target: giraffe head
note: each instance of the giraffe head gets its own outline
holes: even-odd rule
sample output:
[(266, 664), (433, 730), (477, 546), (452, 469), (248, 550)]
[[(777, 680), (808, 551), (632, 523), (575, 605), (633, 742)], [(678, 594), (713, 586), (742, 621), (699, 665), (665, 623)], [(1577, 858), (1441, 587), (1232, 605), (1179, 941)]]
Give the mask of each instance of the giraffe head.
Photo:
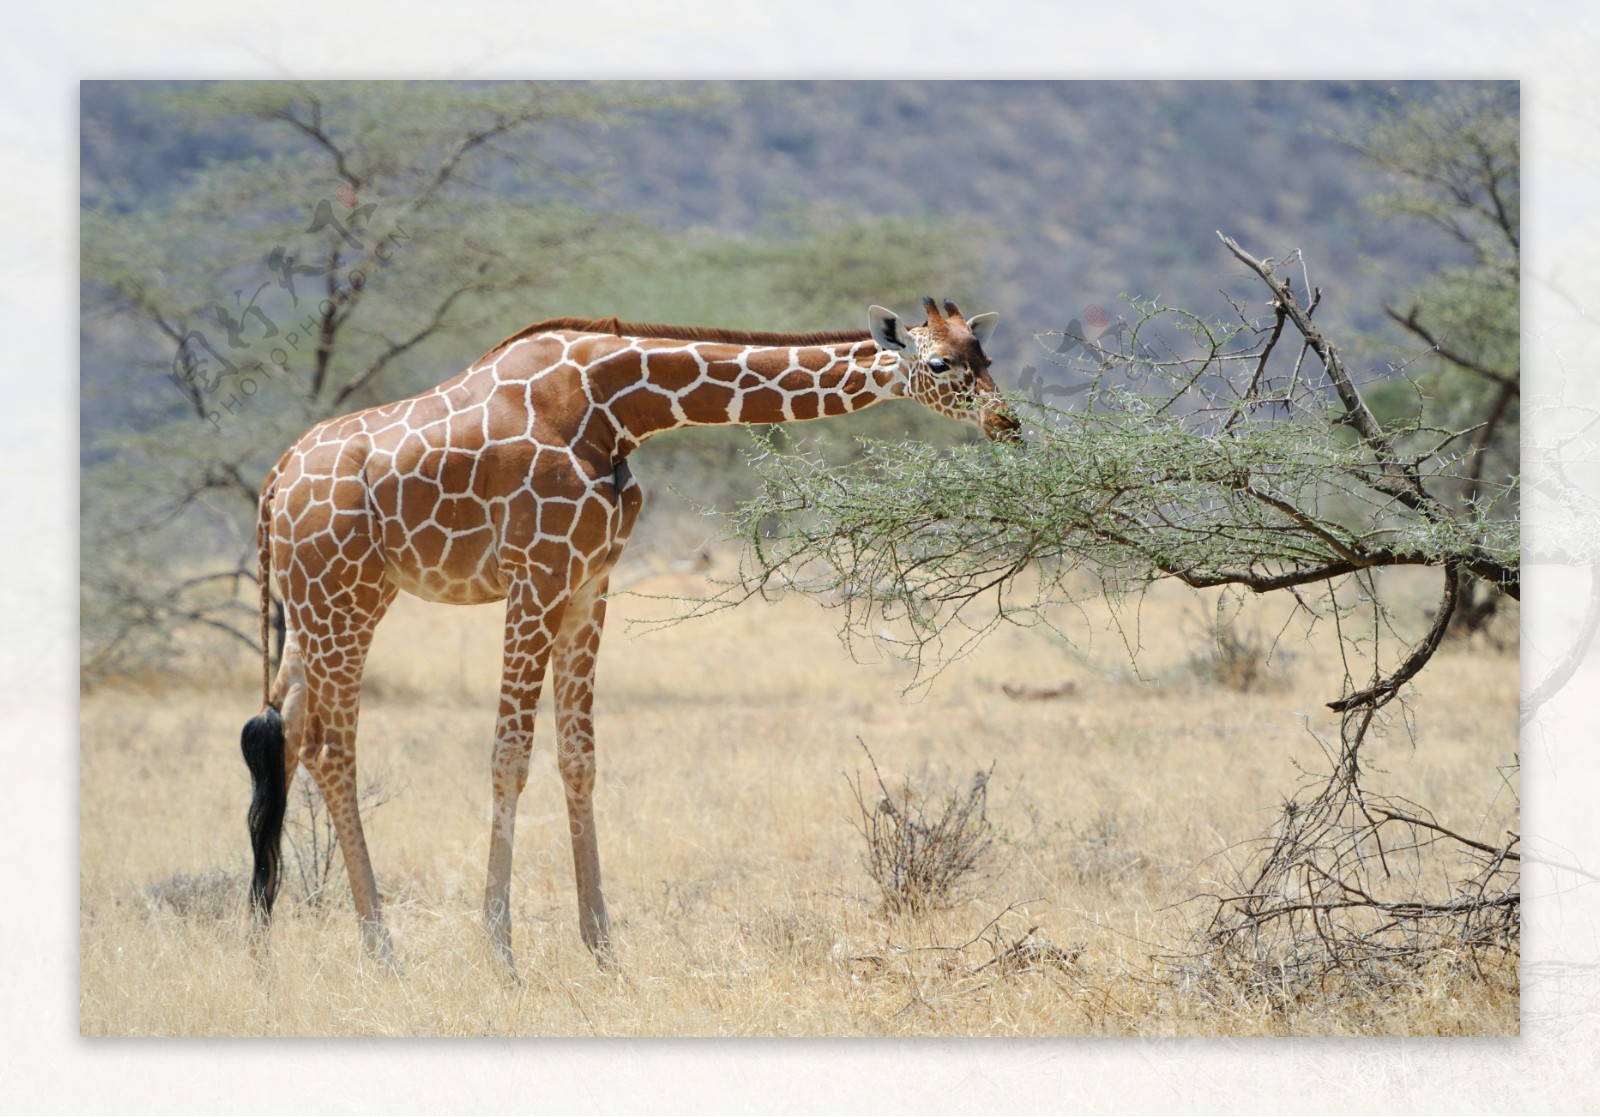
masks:
[(991, 440), (1007, 440), (1017, 438), (1021, 423), (998, 398), (998, 390), (988, 370), (991, 362), (983, 350), (999, 318), (995, 312), (983, 313), (967, 321), (953, 302), (945, 301), (942, 315), (931, 296), (922, 298), (928, 321), (923, 326), (905, 326), (893, 312), (876, 305), (869, 308), (869, 329), (879, 348), (896, 351), (907, 396), (948, 417), (976, 423)]

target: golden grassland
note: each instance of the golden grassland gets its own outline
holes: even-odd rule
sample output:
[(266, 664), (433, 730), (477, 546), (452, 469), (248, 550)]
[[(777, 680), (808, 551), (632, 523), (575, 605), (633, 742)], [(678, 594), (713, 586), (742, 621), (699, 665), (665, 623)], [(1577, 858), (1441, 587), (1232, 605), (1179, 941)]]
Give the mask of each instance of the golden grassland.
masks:
[[(554, 765), (553, 719), (546, 717), (519, 816), (513, 901), (520, 984), (501, 979), (480, 928), (501, 609), (436, 607), (403, 598), (382, 626), (369, 669), (359, 745), (363, 779), (380, 776), (391, 798), (367, 814), (367, 833), (403, 967), (397, 975), (362, 958), (341, 864), (321, 905), (303, 901), (290, 850), (268, 966), (258, 971), (240, 934), (248, 779), (236, 748), (239, 726), (259, 708), (259, 664), (219, 644), (203, 681), (100, 688), (82, 696), (80, 778), (80, 1024), (88, 1035), (1508, 1035), (1519, 1029), (1515, 958), (1475, 975), (1444, 963), (1383, 994), (1331, 992), (1285, 1004), (1184, 981), (1160, 959), (1188, 951), (1211, 909), (1188, 898), (1219, 890), (1301, 776), (1326, 769), (1313, 732), (1335, 740), (1340, 648), (1326, 622), (1308, 632), (1279, 601), (1251, 603), (1238, 630), (1278, 639), (1269, 683), (1241, 693), (1202, 679), (1213, 597), (1159, 587), (1138, 608), (1138, 670), (1130, 667), (1123, 638), (1090, 612), (1067, 617), (1082, 655), (1040, 630), (1005, 629), (910, 698), (905, 664), (852, 661), (836, 636), (837, 615), (803, 599), (745, 606), (657, 631), (629, 630), (626, 622), (663, 614), (660, 602), (624, 595), (614, 600), (597, 695), (600, 851), (620, 965), (602, 972), (579, 942), (563, 801)], [(1517, 652), (1478, 639), (1445, 647), (1413, 688), (1408, 720), (1368, 749), (1380, 789), (1427, 804), (1445, 826), (1492, 840), (1517, 825), (1516, 793), (1501, 774), (1517, 749)], [(986, 869), (956, 906), (921, 916), (887, 915), (867, 870), (851, 778), (867, 769), (864, 742), (891, 783), (954, 789), (993, 764), (987, 812), (999, 835)], [(1420, 634), (1429, 585), (1395, 579), (1396, 614)], [(703, 593), (699, 577), (661, 574), (634, 587), (650, 594)], [(1033, 964), (1003, 964), (1006, 949), (1031, 933)]]

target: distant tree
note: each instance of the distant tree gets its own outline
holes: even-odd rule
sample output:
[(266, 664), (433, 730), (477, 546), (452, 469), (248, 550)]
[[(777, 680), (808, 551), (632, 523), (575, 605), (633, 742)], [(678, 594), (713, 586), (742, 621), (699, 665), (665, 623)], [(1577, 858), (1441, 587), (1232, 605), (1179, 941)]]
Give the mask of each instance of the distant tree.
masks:
[(552, 83), (230, 83), (135, 91), (181, 125), (237, 136), (227, 154), (151, 194), (127, 199), (102, 189), (82, 217), (82, 276), (86, 363), (82, 545), (82, 621), (87, 675), (143, 664), (190, 625), (222, 630), (253, 646), (253, 608), (240, 603), (239, 582), (255, 578), (252, 523), (261, 476), (282, 450), (313, 421), (414, 390), (487, 348), (525, 304), (577, 269), (613, 235), (606, 223), (568, 199), (580, 182), (552, 152), (552, 138), (669, 102), (659, 92), (629, 85)]
[[(1394, 189), (1373, 199), (1379, 214), (1439, 228), (1466, 251), (1467, 262), (1446, 268), (1384, 310), (1410, 338), (1427, 346), (1427, 354), (1407, 375), (1372, 393), (1375, 410), (1384, 419), (1425, 414), (1432, 423), (1472, 429), (1459, 449), (1460, 471), (1454, 490), (1439, 494), (1457, 509), (1491, 498), (1512, 509), (1520, 472), (1520, 137), (1517, 90), (1509, 82), (1459, 87), (1433, 100), (1383, 112), (1373, 129), (1352, 144), (1392, 178)], [(1467, 583), (1454, 630), (1469, 634), (1487, 622), (1501, 598), (1478, 583)]]

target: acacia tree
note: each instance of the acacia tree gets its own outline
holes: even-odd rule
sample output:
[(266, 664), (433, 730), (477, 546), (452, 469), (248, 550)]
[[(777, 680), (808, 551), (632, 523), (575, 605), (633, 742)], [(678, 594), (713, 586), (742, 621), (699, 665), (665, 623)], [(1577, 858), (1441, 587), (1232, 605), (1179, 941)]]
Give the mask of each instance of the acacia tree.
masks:
[[(1462, 577), (1476, 578), (1513, 597), (1520, 595), (1516, 517), (1509, 483), (1460, 509), (1441, 498), (1474, 463), (1454, 448), (1474, 432), (1415, 422), (1385, 427), (1375, 417), (1337, 347), (1312, 321), (1320, 290), (1305, 302), (1279, 273), (1285, 262), (1256, 258), (1225, 236), (1226, 247), (1269, 287), (1271, 314), (1230, 324), (1149, 303), (1121, 351), (1097, 350), (1094, 385), (1077, 411), (1061, 413), (1020, 398), (1014, 404), (1034, 421), (1026, 446), (971, 444), (946, 453), (918, 444), (874, 443), (858, 465), (833, 471), (804, 456), (763, 456), (755, 466), (767, 485), (761, 499), (742, 506), (732, 522), (749, 549), (740, 594), (788, 587), (833, 597), (847, 610), (847, 631), (866, 631), (882, 620), (904, 620), (902, 650), (927, 663), (944, 662), (1005, 621), (1042, 620), (1049, 607), (1076, 599), (1074, 571), (1091, 567), (1114, 590), (1170, 576), (1198, 589), (1231, 585), (1259, 593), (1291, 589), (1397, 566), (1438, 566), (1446, 582), (1435, 627), (1447, 624)], [(1193, 335), (1199, 353), (1163, 359), (1143, 342), (1164, 324)], [(1373, 688), (1391, 694), (1420, 664)], [(1287, 326), (1300, 337), (1297, 347), (1282, 346)]]
[[(1359, 376), (1313, 318), (1324, 296), (1297, 252), (1273, 261), (1221, 237), (1226, 250), (1265, 297), (1218, 319), (1150, 302), (1133, 302), (1131, 325), (1095, 339), (1040, 335), (1042, 350), (1089, 381), (1078, 408), (1062, 412), (1017, 399), (1032, 427), (1025, 445), (969, 445), (947, 452), (910, 444), (874, 443), (859, 464), (836, 469), (815, 458), (767, 455), (756, 463), (766, 489), (731, 521), (746, 547), (740, 578), (719, 603), (795, 588), (843, 608), (845, 636), (889, 643), (921, 665), (937, 667), (1004, 623), (1049, 623), (1056, 610), (1094, 592), (1120, 598), (1165, 577), (1199, 588), (1291, 593), (1306, 610), (1332, 619), (1345, 646), (1365, 645), (1364, 668), (1347, 655), (1344, 680), (1327, 704), (1340, 714), (1340, 740), (1325, 743), (1330, 772), (1292, 797), (1230, 892), (1217, 896), (1201, 948), (1208, 980), (1222, 975), (1272, 997), (1337, 980), (1386, 985), (1448, 947), (1478, 967), (1485, 955), (1515, 953), (1519, 937), (1518, 834), (1487, 842), (1448, 831), (1422, 806), (1369, 791), (1360, 750), (1437, 650), (1468, 595), (1520, 597), (1519, 513), (1514, 431), (1516, 389), (1516, 176), (1514, 115), (1506, 132), (1503, 101), (1476, 101), (1477, 125), (1407, 169), (1416, 190), (1439, 189), (1438, 206), (1407, 203), (1484, 247), (1470, 266), (1446, 273), (1392, 315), (1416, 340), (1390, 375)], [(1430, 567), (1439, 574), (1439, 607), (1401, 653), (1386, 659), (1379, 637), (1397, 633), (1376, 574), (1391, 567)], [(1433, 135), (1425, 113), (1416, 121), (1391, 121), (1371, 150), (1400, 150), (1383, 136)]]
[(219, 629), (254, 647), (252, 609), (239, 604), (239, 583), (256, 577), (252, 527), (261, 477), (285, 445), (316, 420), (419, 388), (484, 339), (512, 300), (525, 304), (577, 266), (609, 236), (607, 225), (561, 195), (577, 183), (569, 158), (557, 159), (551, 140), (668, 101), (657, 91), (626, 85), (397, 83), (228, 83), (141, 92), (180, 127), (226, 131), (249, 149), (246, 156), (218, 159), (149, 195), (96, 206), (81, 217), (85, 384), (82, 507), (82, 619), (87, 677), (147, 661), (187, 625)]

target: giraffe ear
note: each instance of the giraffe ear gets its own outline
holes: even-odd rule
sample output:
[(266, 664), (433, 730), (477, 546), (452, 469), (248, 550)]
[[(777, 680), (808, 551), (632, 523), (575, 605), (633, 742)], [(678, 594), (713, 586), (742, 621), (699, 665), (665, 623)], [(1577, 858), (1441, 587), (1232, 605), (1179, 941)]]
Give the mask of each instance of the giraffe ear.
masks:
[(891, 311), (877, 305), (871, 305), (868, 312), (869, 328), (873, 340), (882, 348), (898, 350), (905, 350), (909, 343), (901, 327), (899, 318)]
[(998, 312), (987, 312), (978, 315), (968, 320), (967, 324), (981, 347), (986, 346), (993, 333), (998, 321)]

